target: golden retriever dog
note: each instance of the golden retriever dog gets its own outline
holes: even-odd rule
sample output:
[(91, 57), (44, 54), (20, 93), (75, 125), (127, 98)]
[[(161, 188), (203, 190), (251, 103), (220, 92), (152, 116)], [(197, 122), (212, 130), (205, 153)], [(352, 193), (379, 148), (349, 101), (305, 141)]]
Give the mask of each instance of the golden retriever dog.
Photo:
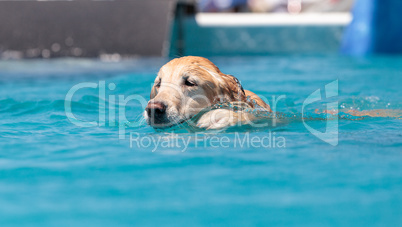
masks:
[(195, 126), (204, 129), (217, 129), (246, 123), (254, 120), (254, 115), (246, 112), (236, 111), (229, 108), (207, 109), (219, 103), (235, 103), (244, 105), (251, 109), (256, 108), (263, 109), (264, 111), (271, 112), (270, 106), (254, 93), (243, 89), (238, 79), (233, 76), (222, 73), (217, 66), (207, 59), (202, 57), (188, 56), (174, 59), (163, 66), (158, 73), (151, 91), (150, 100), (145, 109), (144, 116), (148, 124), (155, 128), (165, 128), (180, 124), (196, 117), (198, 119), (194, 121)]

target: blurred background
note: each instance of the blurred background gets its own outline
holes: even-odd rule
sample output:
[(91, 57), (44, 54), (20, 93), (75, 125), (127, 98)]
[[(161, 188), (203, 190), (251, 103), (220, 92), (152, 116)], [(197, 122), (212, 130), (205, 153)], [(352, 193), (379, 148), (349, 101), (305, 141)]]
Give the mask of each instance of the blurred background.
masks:
[(252, 12), (256, 13), (287, 12), (291, 13), (312, 12), (349, 12), (354, 1), (355, 0), (289, 0), (291, 1), (285, 0), (199, 0), (198, 3), (198, 9), (202, 12)]
[(94, 1), (79, 0), (75, 1), (0, 1), (0, 58), (5, 59), (71, 57), (92, 57), (115, 61), (125, 57), (142, 56), (168, 56), (199, 55), (203, 56), (228, 55), (314, 54), (342, 53), (361, 55), (375, 53), (400, 53), (402, 48), (399, 40), (402, 33), (399, 13), (402, 9), (402, 3), (398, 0), (379, 1), (375, 0), (198, 0), (182, 0)]

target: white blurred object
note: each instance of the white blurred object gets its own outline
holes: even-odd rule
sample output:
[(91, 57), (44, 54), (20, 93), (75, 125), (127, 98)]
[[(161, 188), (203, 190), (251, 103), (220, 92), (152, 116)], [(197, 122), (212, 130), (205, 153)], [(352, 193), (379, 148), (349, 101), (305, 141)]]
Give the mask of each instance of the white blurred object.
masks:
[(347, 12), (345, 13), (307, 13), (294, 15), (290, 15), (287, 13), (263, 14), (258, 13), (254, 14), (248, 13), (221, 13), (217, 14), (205, 13), (197, 13), (195, 19), (198, 25), (202, 27), (227, 26), (284, 26), (307, 25), (312, 25), (319, 26), (323, 25), (330, 26), (345, 26), (349, 24), (352, 20), (352, 15)]

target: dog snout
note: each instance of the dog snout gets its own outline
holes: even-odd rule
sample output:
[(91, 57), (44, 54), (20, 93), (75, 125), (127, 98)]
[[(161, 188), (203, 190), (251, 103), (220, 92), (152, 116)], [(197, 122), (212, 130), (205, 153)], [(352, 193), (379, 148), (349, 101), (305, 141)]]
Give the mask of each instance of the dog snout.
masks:
[(161, 119), (161, 118), (165, 117), (167, 106), (162, 102), (152, 101), (150, 102), (149, 102), (146, 108), (146, 110), (148, 117), (157, 119)]

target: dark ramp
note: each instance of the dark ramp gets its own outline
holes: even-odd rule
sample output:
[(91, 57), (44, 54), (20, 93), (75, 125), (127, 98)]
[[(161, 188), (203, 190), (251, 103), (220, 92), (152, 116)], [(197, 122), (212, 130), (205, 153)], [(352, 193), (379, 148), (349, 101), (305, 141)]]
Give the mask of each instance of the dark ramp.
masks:
[(23, 1), (0, 1), (0, 54), (10, 53), (22, 57), (54, 57), (67, 56), (96, 57), (103, 53), (111, 54), (116, 53), (123, 55), (149, 55), (160, 56), (163, 52), (164, 43), (168, 35), (169, 25), (169, 19), (175, 0), (151, 0), (129, 1), (119, 0), (121, 1), (47, 1), (43, 2)]

